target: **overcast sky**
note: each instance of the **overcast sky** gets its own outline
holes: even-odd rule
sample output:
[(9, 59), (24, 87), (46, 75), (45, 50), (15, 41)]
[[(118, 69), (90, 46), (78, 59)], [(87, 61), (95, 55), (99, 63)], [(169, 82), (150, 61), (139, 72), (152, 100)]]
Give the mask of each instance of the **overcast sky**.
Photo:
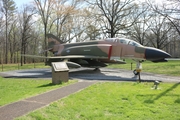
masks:
[[(15, 4), (16, 2), (17, 7), (21, 7), (23, 4), (27, 4), (35, 0), (14, 0)], [(157, 3), (161, 3), (162, 1), (166, 1), (164, 0), (154, 0), (156, 4)], [(147, 1), (145, 0), (136, 0), (139, 1)]]
[(14, 0), (15, 4), (16, 2), (17, 7), (21, 7), (23, 4), (27, 4), (31, 2), (32, 1), (34, 0)]

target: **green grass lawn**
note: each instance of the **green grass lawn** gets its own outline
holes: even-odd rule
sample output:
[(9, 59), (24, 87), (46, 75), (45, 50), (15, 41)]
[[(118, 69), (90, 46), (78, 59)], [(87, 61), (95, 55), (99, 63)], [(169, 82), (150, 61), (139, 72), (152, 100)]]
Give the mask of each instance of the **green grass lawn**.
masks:
[(32, 79), (22, 79), (4, 78), (0, 77), (0, 106), (13, 102), (36, 95), (53, 89), (59, 88), (63, 86), (65, 86), (72, 83), (77, 82), (70, 80), (69, 82), (60, 84), (58, 85), (54, 85), (52, 84), (52, 80), (48, 80)]
[[(155, 63), (147, 61), (146, 61), (142, 63), (142, 72), (149, 72), (153, 73), (162, 74), (174, 76), (180, 76), (180, 61), (171, 61), (165, 62)], [(130, 60), (126, 60), (127, 64), (111, 64), (107, 67), (110, 68), (118, 68), (131, 70), (131, 63), (133, 63), (132, 65), (132, 69), (133, 71), (136, 67), (136, 63), (134, 61)]]
[(22, 66), (19, 65), (21, 64), (4, 64), (2, 65), (1, 63), (0, 68), (0, 72), (4, 71), (8, 71), (22, 69), (26, 69), (41, 68), (48, 68), (51, 66), (45, 66), (45, 63), (34, 63), (36, 64), (30, 63), (32, 64), (25, 64)]
[[(178, 83), (161, 83), (160, 86), (161, 89), (155, 90), (151, 89), (154, 83), (141, 83), (119, 82), (114, 82), (110, 83), (98, 83), (84, 90), (65, 98), (53, 103), (46, 107), (19, 118), (17, 118), (21, 120), (28, 119), (26, 120), (36, 119), (40, 120), (45, 119), (59, 119), (63, 120), (70, 119), (107, 119), (112, 119), (114, 120), (119, 119), (139, 119), (137, 120), (151, 119), (178, 120), (180, 117), (180, 88)], [(68, 83), (64, 83), (61, 85), (52, 85), (50, 80), (22, 79), (4, 78), (0, 78), (0, 106), (26, 98), (54, 89), (58, 88), (62, 86), (70, 84), (76, 81), (71, 81)], [(173, 76), (180, 76), (180, 61), (170, 61), (165, 63), (161, 63), (143, 62), (143, 72), (151, 72), (161, 74), (165, 74)], [(125, 65), (120, 64), (110, 65), (107, 67), (114, 68), (131, 69), (131, 61), (129, 59)], [(17, 70), (17, 64), (11, 64), (9, 65), (4, 65), (4, 71)], [(30, 69), (34, 68), (34, 64), (27, 64), (19, 68), (22, 69)], [(44, 63), (39, 63), (35, 65), (35, 68), (45, 68)], [(133, 61), (133, 69), (135, 69), (136, 65)]]
[(57, 120), (115, 120), (180, 120), (180, 88), (179, 83), (161, 83), (158, 88), (161, 88), (156, 90), (152, 89), (153, 83), (143, 83), (121, 82), (106, 82), (104, 83), (98, 83), (89, 87), (82, 91), (78, 92), (51, 104), (48, 106), (32, 112), (27, 115), (18, 118), (18, 120), (50, 120), (48, 119)]

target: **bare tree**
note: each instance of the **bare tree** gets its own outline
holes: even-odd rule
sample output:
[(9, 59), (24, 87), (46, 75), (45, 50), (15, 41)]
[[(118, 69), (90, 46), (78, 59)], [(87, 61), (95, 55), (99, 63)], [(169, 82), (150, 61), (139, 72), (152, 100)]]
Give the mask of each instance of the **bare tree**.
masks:
[(167, 1), (163, 3), (165, 4), (160, 5), (154, 4), (150, 1), (148, 0), (148, 3), (155, 12), (162, 16), (166, 17), (171, 23), (174, 27), (180, 36), (180, 17), (179, 19), (180, 11), (180, 0), (165, 0)]
[[(32, 37), (31, 33), (32, 29), (32, 25), (34, 24), (33, 16), (35, 13), (34, 8), (27, 6), (29, 5), (25, 5), (24, 4), (22, 13), (19, 13), (19, 17), (20, 31), (21, 48), (21, 54), (26, 54), (26, 52), (27, 46), (30, 40), (28, 39)], [(26, 61), (25, 56), (21, 56), (21, 66), (24, 64), (22, 63), (26, 64)]]
[(152, 25), (147, 23), (149, 23), (152, 16), (152, 12), (149, 7), (148, 7), (146, 3), (141, 3), (143, 4), (139, 5), (139, 13), (142, 13), (139, 18), (133, 25), (130, 29), (129, 28), (128, 35), (130, 32), (130, 37), (134, 40), (140, 43), (141, 44), (146, 46), (148, 43), (148, 41), (146, 39), (146, 34), (148, 33), (149, 29), (151, 26)]
[(85, 9), (81, 9), (83, 10), (80, 10), (74, 15), (73, 14), (72, 20), (73, 20), (72, 24), (72, 28), (71, 33), (73, 37), (74, 39), (75, 37), (76, 42), (80, 42), (85, 40), (85, 37), (84, 32), (86, 28), (86, 16), (84, 15), (84, 11), (82, 11)]
[[(4, 48), (3, 50), (4, 41), (3, 33), (4, 25), (3, 14), (1, 12), (3, 11), (0, 11), (0, 62), (3, 66), (3, 57), (4, 53), (3, 55), (4, 51), (3, 52)], [(1, 3), (0, 6), (1, 7), (2, 7)]]
[[(71, 42), (71, 40), (76, 36), (71, 32), (73, 32), (74, 26), (77, 26), (74, 24), (77, 24), (77, 21), (74, 21), (79, 14), (79, 10), (80, 11), (78, 7), (79, 3), (81, 3), (81, 1), (77, 0), (73, 0), (69, 1), (65, 0), (57, 0), (56, 3), (53, 8), (54, 13), (51, 17), (51, 22), (49, 31), (54, 31), (53, 33), (57, 35), (62, 41), (67, 42)], [(52, 29), (53, 28), (55, 29)]]
[(5, 18), (5, 30), (6, 30), (5, 34), (6, 32), (5, 37), (5, 62), (7, 65), (8, 61), (8, 24), (9, 26), (8, 22), (9, 22), (11, 17), (14, 13), (16, 9), (15, 4), (13, 0), (2, 0), (2, 9), (1, 9), (4, 14)]
[[(161, 16), (165, 18), (166, 18), (166, 23), (168, 23), (169, 28), (171, 25), (171, 30), (169, 30), (167, 37), (168, 41), (164, 41), (165, 43), (163, 44), (166, 44), (165, 48), (167, 52), (171, 53), (172, 56), (176, 57), (178, 56), (179, 58), (179, 52), (178, 52), (180, 49), (179, 50), (180, 43), (179, 39), (180, 35), (180, 20), (179, 16), (180, 14), (180, 0), (167, 0), (161, 4), (155, 4), (153, 3), (149, 0), (148, 1), (149, 6), (153, 9), (152, 10)], [(168, 29), (167, 27), (167, 29), (166, 32)]]
[(19, 44), (20, 42), (18, 38), (19, 37), (18, 34), (18, 26), (17, 28), (18, 24), (17, 20), (15, 17), (13, 22), (12, 20), (12, 24), (11, 22), (10, 27), (8, 35), (9, 44), (10, 58), (10, 63), (15, 63), (17, 61), (15, 55), (15, 54), (19, 49)]
[[(132, 26), (139, 16), (139, 15), (135, 13), (135, 8), (138, 7), (136, 3), (135, 5), (133, 0), (122, 0), (124, 1), (118, 0), (105, 0), (107, 1), (101, 0), (97, 0), (93, 3), (94, 2), (90, 2), (88, 3), (92, 4), (100, 10), (95, 12), (97, 13), (97, 15), (101, 16), (101, 20), (100, 23), (102, 27), (102, 29), (106, 30), (106, 32), (110, 34), (110, 37), (115, 37), (115, 35), (121, 30), (122, 32), (124, 28), (125, 29), (131, 26)], [(131, 19), (135, 17), (130, 15), (136, 15), (136, 17), (135, 19)]]
[(82, 10), (84, 18), (84, 22), (85, 32), (84, 30), (85, 35), (84, 40), (88, 39), (89, 40), (101, 39), (101, 37), (104, 37), (102, 36), (107, 34), (103, 34), (103, 32), (99, 23), (100, 19), (101, 20), (100, 16), (96, 15), (96, 11), (100, 10), (96, 8), (92, 8), (92, 6), (88, 6), (88, 7)]
[(159, 16), (158, 14), (154, 13), (154, 15), (151, 19), (151, 22), (148, 23), (151, 24), (150, 30), (149, 30), (147, 35), (146, 37), (150, 42), (152, 45), (152, 46), (157, 48), (162, 49), (169, 43), (168, 38), (168, 34), (172, 28), (171, 24), (170, 26), (168, 19), (167, 21), (167, 17)]
[[(47, 44), (46, 37), (47, 31), (48, 27), (47, 29), (49, 22), (49, 20), (53, 11), (53, 6), (55, 2), (55, 0), (34, 0), (35, 3), (39, 14), (41, 17), (42, 23), (43, 21), (44, 29), (44, 45), (46, 50), (47, 48)], [(49, 55), (48, 54), (47, 51), (45, 51), (45, 56)]]

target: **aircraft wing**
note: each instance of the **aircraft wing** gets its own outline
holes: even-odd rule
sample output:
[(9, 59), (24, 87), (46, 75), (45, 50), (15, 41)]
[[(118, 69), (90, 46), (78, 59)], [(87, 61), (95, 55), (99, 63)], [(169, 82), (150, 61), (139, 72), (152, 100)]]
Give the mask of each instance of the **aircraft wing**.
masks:
[(180, 60), (180, 58), (167, 58), (164, 60), (171, 61), (176, 61)]
[(78, 58), (76, 59), (81, 58), (95, 59), (108, 59), (108, 57), (101, 56), (97, 56), (83, 55), (74, 55), (60, 56), (56, 56), (50, 57), (52, 56), (47, 57), (43, 56), (32, 55), (22, 54), (22, 56), (34, 58), (48, 59), (74, 59)]
[[(24, 54), (26, 55), (21, 55), (24, 56), (28, 57), (33, 58), (48, 59), (50, 62), (55, 61), (59, 61), (59, 59), (63, 60), (64, 59), (87, 59), (89, 60), (88, 63), (91, 64), (87, 66), (92, 66), (96, 65), (101, 66), (106, 66), (105, 64), (100, 62), (94, 61), (93, 62), (90, 60), (94, 59), (101, 59), (101, 60), (105, 59), (105, 60), (109, 58), (107, 57), (102, 56), (98, 56), (82, 55), (75, 55), (59, 56), (47, 57), (43, 56), (31, 55)], [(73, 68), (77, 68), (81, 67), (81, 64), (76, 62), (66, 61), (66, 65), (67, 63), (68, 67)], [(50, 65), (48, 62), (45, 64)]]

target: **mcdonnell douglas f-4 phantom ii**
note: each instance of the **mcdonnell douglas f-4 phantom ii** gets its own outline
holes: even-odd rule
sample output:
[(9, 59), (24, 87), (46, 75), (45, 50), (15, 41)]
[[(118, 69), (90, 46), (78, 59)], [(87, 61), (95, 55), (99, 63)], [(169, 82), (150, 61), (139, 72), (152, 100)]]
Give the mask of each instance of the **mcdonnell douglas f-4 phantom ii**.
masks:
[(30, 55), (26, 55), (24, 56), (32, 57), (36, 57), (48, 59), (46, 64), (51, 65), (51, 62), (56, 62), (65, 61), (68, 67), (72, 68), (87, 67), (96, 68), (103, 67), (107, 66), (108, 63), (118, 63), (122, 64), (126, 63), (121, 59), (132, 59), (136, 61), (137, 65), (136, 72), (135, 70), (134, 74), (141, 72), (141, 63), (145, 60), (151, 61), (154, 62), (163, 62), (167, 61), (166, 58), (172, 57), (167, 53), (159, 49), (154, 48), (150, 47), (146, 47), (132, 40), (124, 38), (108, 38), (103, 40), (83, 42), (71, 43), (63, 43), (60, 39), (55, 36), (51, 34), (47, 34), (48, 40), (48, 45), (49, 49), (47, 49), (55, 55), (52, 57), (46, 57)]

